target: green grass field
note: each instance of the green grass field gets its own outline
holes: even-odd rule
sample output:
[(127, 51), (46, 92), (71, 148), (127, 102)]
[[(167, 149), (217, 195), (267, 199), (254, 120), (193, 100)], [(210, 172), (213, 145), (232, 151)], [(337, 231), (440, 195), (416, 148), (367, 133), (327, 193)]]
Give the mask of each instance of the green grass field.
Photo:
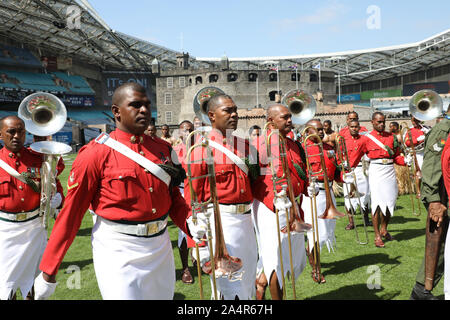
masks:
[[(332, 254), (324, 247), (321, 258), (322, 270), (328, 282), (319, 285), (313, 282), (310, 275), (312, 270), (308, 264), (296, 283), (296, 294), (298, 300), (310, 299), (319, 300), (408, 300), (414, 283), (417, 271), (424, 255), (425, 237), (425, 210), (422, 206), (422, 215), (418, 217), (412, 214), (410, 196), (400, 196), (397, 202), (397, 206), (394, 216), (391, 220), (389, 230), (391, 234), (396, 240), (389, 242), (385, 242), (386, 248), (376, 248), (373, 243), (374, 239), (373, 227), (368, 227), (369, 245), (357, 245), (354, 230), (346, 231), (345, 227), (348, 222), (347, 218), (338, 219), (336, 228), (337, 250)], [(57, 300), (100, 300), (101, 296), (96, 281), (92, 260), (92, 253), (90, 241), (92, 219), (90, 215), (86, 214), (81, 227), (61, 266), (57, 279), (59, 283), (55, 293), (50, 299)], [(194, 284), (189, 285), (181, 283), (181, 274), (182, 270), (177, 244), (178, 228), (170, 223), (169, 230), (173, 244), (177, 279), (174, 300), (200, 300), (197, 272), (189, 261), (191, 272), (195, 279)], [(64, 188), (71, 168), (72, 156), (66, 159), (66, 169), (60, 177)], [(209, 277), (203, 274), (202, 279), (206, 300), (211, 296)], [(443, 280), (432, 292), (443, 300)], [(364, 238), (361, 215), (356, 218), (360, 225), (358, 229), (361, 239)], [(287, 281), (287, 298), (292, 300), (292, 291), (291, 282)], [(338, 199), (338, 209), (344, 213), (343, 199)], [(78, 284), (76, 274), (69, 271), (77, 268), (81, 271)], [(270, 300), (270, 294), (267, 289), (266, 298)]]

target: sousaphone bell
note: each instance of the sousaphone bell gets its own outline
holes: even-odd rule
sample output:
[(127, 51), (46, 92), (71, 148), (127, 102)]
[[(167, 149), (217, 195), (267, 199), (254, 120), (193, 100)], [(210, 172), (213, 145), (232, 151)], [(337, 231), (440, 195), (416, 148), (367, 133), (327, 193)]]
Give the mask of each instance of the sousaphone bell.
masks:
[(207, 104), (210, 98), (216, 95), (221, 94), (226, 94), (222, 90), (216, 87), (205, 87), (198, 92), (194, 97), (193, 106), (195, 115), (201, 120), (203, 124), (207, 125), (211, 125), (208, 115), (207, 108)]
[(287, 106), (292, 115), (292, 123), (295, 125), (303, 125), (313, 118), (316, 112), (317, 104), (313, 96), (309, 94), (302, 90), (295, 89), (288, 92), (282, 99), (281, 103)]
[(410, 100), (409, 105), (409, 110), (411, 115), (415, 118), (421, 121), (427, 121), (432, 120), (442, 115), (443, 107), (443, 101), (439, 94), (432, 90), (422, 90), (415, 93)]

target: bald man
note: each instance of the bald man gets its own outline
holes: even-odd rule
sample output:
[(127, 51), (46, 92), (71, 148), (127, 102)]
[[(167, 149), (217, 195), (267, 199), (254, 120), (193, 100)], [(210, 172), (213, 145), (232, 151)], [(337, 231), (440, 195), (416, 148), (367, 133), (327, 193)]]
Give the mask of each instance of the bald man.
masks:
[[(290, 236), (293, 259), (293, 273), (295, 280), (300, 275), (306, 264), (305, 244), (304, 235), (299, 227), (300, 219), (303, 220), (302, 213), (299, 209), (297, 202), (292, 203), (289, 199), (281, 196), (282, 185), (287, 185), (287, 178), (277, 182), (275, 193), (273, 177), (267, 153), (268, 148), (265, 137), (255, 142), (257, 146), (260, 161), (261, 175), (253, 185), (253, 190), (255, 198), (253, 206), (253, 214), (256, 232), (258, 236), (259, 251), (260, 255), (259, 260), (263, 270), (259, 270), (257, 282), (257, 299), (263, 299), (265, 290), (268, 282), (272, 300), (281, 300), (283, 296), (283, 279), (289, 271), (292, 276), (289, 254), (289, 238), (287, 232), (287, 223), (293, 231)], [(287, 135), (292, 131), (292, 114), (286, 106), (279, 104), (268, 106), (267, 115), (267, 121), (272, 123), (270, 131), (278, 130), (271, 137), (270, 151), (273, 158), (273, 166), (277, 178), (286, 177), (283, 171), (280, 155), (279, 135), (286, 143), (286, 155), (290, 173), (289, 177), (292, 187), (291, 191), (294, 198), (298, 198), (307, 191), (306, 167), (301, 146), (291, 139), (287, 139)], [(292, 209), (285, 210), (280, 201), (288, 201)], [(276, 229), (277, 222), (276, 213), (277, 209), (280, 221), (280, 230)], [(280, 248), (278, 240), (278, 233), (280, 233), (282, 263), (280, 257)], [(292, 219), (288, 222), (287, 211)], [(285, 197), (289, 195), (288, 189)]]
[[(221, 268), (216, 260), (216, 274), (223, 273), (216, 279), (217, 291), (212, 290), (212, 295), (225, 300), (250, 300), (254, 294), (254, 285), (256, 276), (257, 246), (251, 215), (251, 206), (253, 199), (251, 187), (251, 181), (255, 179), (255, 171), (253, 167), (256, 162), (256, 150), (250, 146), (248, 140), (237, 137), (232, 134), (237, 128), (238, 120), (237, 106), (229, 95), (219, 94), (210, 98), (207, 104), (207, 112), (213, 129), (206, 136), (214, 161), (217, 200), (219, 204), (219, 208), (225, 245), (230, 256), (241, 259), (242, 268), (237, 270), (238, 264), (235, 259), (225, 258), (227, 266), (232, 266), (233, 277), (226, 276), (230, 270)], [(191, 170), (192, 177), (204, 177), (208, 172), (205, 154), (202, 150), (196, 148), (196, 152), (191, 153), (191, 158), (185, 161), (192, 161)], [(196, 192), (198, 202), (204, 202), (210, 199), (213, 192), (209, 179), (204, 178), (192, 180), (192, 189)], [(211, 219), (213, 242), (215, 244), (215, 218), (213, 213)], [(185, 199), (191, 199), (191, 188), (185, 188)], [(200, 261), (203, 266), (207, 266), (208, 262)], [(235, 281), (237, 277), (241, 277), (240, 281)], [(211, 207), (208, 212), (214, 212)]]

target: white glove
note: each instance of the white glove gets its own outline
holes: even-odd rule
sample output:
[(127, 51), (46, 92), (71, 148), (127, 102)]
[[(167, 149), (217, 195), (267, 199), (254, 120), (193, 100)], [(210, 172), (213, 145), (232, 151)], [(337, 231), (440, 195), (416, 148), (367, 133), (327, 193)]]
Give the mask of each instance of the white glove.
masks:
[(308, 197), (311, 198), (318, 195), (320, 190), (318, 184), (315, 182), (312, 183), (311, 182), (307, 189)]
[[(210, 257), (209, 248), (208, 246), (203, 246), (205, 247), (199, 247), (199, 251), (200, 265), (202, 268), (209, 260), (210, 262)], [(193, 250), (192, 258), (193, 257), (197, 262), (197, 257), (196, 250)]]
[(284, 187), (279, 193), (275, 194), (274, 203), (275, 209), (278, 211), (280, 228), (281, 230), (287, 227), (287, 210), (291, 209), (292, 204), (288, 198), (287, 197), (286, 189)]
[(352, 171), (348, 173), (344, 173), (343, 175), (343, 179), (344, 183), (349, 184), (355, 183), (354, 182), (354, 175), (353, 171)]
[(50, 202), (50, 206), (52, 209), (56, 209), (57, 208), (61, 205), (62, 201), (62, 197), (60, 193), (56, 193), (51, 199)]
[(411, 155), (409, 153), (405, 158), (405, 162), (407, 166), (411, 166), (413, 162), (413, 159)]
[(202, 242), (205, 237), (207, 230), (207, 220), (204, 214), (202, 213), (198, 213), (197, 216), (197, 222), (195, 225), (193, 221), (192, 222), (193, 217), (192, 216), (187, 219), (187, 224), (191, 235), (193, 240), (197, 243), (198, 243)]
[(51, 283), (46, 281), (43, 277), (43, 273), (41, 272), (37, 278), (35, 280), (34, 284), (35, 296), (35, 300), (45, 300), (49, 298), (54, 292), (58, 283)]

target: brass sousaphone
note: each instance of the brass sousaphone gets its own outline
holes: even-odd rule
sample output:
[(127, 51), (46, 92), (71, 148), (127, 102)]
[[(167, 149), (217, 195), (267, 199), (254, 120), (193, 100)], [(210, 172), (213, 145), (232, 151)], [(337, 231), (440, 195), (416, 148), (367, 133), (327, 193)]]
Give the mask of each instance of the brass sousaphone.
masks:
[(214, 87), (206, 87), (202, 89), (195, 95), (193, 103), (193, 107), (195, 115), (201, 120), (204, 125), (211, 125), (208, 115), (207, 108), (207, 104), (210, 98), (216, 95), (221, 94), (226, 94), (221, 89)]
[(283, 97), (281, 103), (287, 106), (292, 115), (292, 123), (295, 125), (303, 125), (313, 118), (315, 114), (317, 109), (317, 105), (315, 100), (313, 96), (309, 94), (302, 90), (295, 89), (290, 91), (285, 95)]
[[(62, 129), (67, 119), (67, 114), (65, 106), (59, 98), (49, 93), (39, 92), (27, 96), (21, 103), (18, 110), (18, 116), (24, 121), (26, 130), (36, 136), (45, 137), (50, 136)], [(67, 144), (51, 141), (42, 141), (31, 144), (30, 148), (34, 151), (44, 155), (44, 159), (41, 170), (41, 192), (40, 211), (43, 218), (44, 227), (48, 228), (48, 220), (50, 216), (55, 217), (55, 209), (50, 208), (50, 200), (56, 192), (56, 178), (57, 174), (56, 169), (57, 164), (61, 155), (68, 153), (73, 149)]]

